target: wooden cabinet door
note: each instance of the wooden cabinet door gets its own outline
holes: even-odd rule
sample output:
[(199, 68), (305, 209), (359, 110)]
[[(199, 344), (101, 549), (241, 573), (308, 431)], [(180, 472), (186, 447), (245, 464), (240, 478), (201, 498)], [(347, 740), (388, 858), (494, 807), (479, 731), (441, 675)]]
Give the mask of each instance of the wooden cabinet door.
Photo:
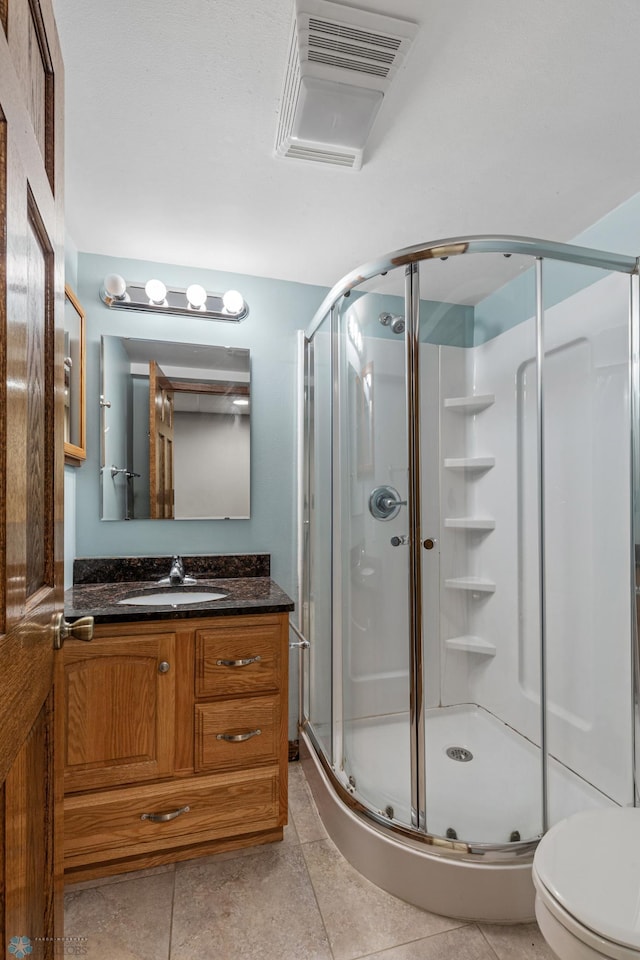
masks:
[(63, 396), (64, 231), (63, 216), (63, 70), (50, 0), (1, 0), (0, 5), (0, 909), (0, 937), (3, 952), (22, 937), (32, 959), (59, 956), (61, 944), (52, 938), (62, 936), (62, 839), (58, 811), (62, 809), (61, 766), (57, 761), (58, 729), (55, 723), (55, 675), (63, 663), (53, 649), (53, 615), (62, 610)]
[(104, 637), (95, 640), (89, 645), (76, 641), (67, 641), (64, 648), (65, 772), (65, 789), (67, 793), (170, 776), (173, 772), (175, 733), (175, 633), (161, 633), (156, 635)]

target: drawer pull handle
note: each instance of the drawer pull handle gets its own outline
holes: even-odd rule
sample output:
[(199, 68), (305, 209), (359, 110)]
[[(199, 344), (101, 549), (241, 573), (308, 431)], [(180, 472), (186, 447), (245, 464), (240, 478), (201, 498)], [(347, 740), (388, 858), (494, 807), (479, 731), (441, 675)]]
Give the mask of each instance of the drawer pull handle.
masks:
[(157, 823), (167, 822), (173, 820), (182, 814), (190, 811), (190, 806), (185, 806), (173, 811), (164, 814), (148, 813), (141, 814), (141, 820), (148, 820)]
[(223, 740), (229, 742), (243, 742), (261, 734), (260, 728), (247, 733), (234, 735), (228, 734), (226, 733), (218, 734), (216, 738), (218, 740)]
[(253, 657), (242, 659), (233, 660), (219, 659), (215, 662), (218, 666), (233, 667), (243, 667), (255, 662), (256, 663), (261, 661), (261, 657), (259, 655)]

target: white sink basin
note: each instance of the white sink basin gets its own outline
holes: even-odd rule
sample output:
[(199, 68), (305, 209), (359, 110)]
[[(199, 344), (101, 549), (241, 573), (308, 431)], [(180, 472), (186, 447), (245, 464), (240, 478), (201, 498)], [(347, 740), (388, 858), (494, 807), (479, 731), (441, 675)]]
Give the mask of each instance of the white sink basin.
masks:
[(200, 604), (225, 598), (228, 594), (205, 591), (185, 591), (185, 592), (161, 590), (161, 591), (148, 592), (120, 600), (118, 604), (126, 605), (173, 606), (188, 604)]

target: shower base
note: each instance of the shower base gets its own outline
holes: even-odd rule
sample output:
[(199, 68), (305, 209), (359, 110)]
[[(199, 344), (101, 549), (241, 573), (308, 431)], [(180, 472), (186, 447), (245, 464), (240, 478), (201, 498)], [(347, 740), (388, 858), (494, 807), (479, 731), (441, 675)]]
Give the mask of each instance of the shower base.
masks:
[[(497, 860), (481, 856), (453, 857), (449, 849), (401, 837), (346, 806), (336, 793), (309, 739), (303, 732), (301, 745), (305, 771), (326, 829), (345, 857), (368, 879), (402, 899), (433, 912), (462, 919), (495, 922), (526, 922), (534, 919), (534, 891), (531, 876), (531, 853)], [(469, 705), (428, 710), (426, 727), (427, 779), (427, 828), (430, 835), (445, 837), (452, 828), (461, 842), (508, 844), (516, 830), (524, 841), (541, 835), (539, 749), (485, 710)], [(355, 782), (355, 799), (365, 798), (381, 812), (392, 806), (394, 822), (410, 824), (409, 747), (409, 717), (396, 715), (345, 724), (344, 743), (348, 773)], [(580, 809), (613, 805), (611, 800), (556, 762), (550, 761), (550, 811), (553, 822)], [(462, 763), (450, 758), (446, 752), (450, 746), (462, 747), (473, 755), (473, 759)]]
[[(426, 815), (427, 833), (446, 838), (448, 830), (455, 830), (457, 838), (469, 843), (508, 844), (516, 832), (523, 841), (538, 838), (542, 830), (541, 797), (541, 768), (539, 748), (489, 712), (475, 705), (463, 705), (426, 710)], [(358, 794), (383, 811), (388, 807), (393, 808), (395, 820), (410, 825), (410, 737), (408, 716), (404, 714), (345, 723), (344, 750), (347, 759), (346, 772), (355, 778)], [(551, 757), (549, 763), (549, 819), (552, 824), (578, 811), (613, 805), (613, 801)], [(459, 762), (447, 756), (447, 749), (459, 747), (472, 753), (472, 760)]]

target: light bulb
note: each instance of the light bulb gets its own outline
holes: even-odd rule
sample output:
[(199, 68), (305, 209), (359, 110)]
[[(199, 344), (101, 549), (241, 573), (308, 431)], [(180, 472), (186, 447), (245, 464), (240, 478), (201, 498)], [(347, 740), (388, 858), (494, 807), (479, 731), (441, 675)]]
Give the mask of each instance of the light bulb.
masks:
[(248, 399), (241, 398), (243, 399), (237, 399), (233, 400), (233, 404), (235, 405), (242, 406), (246, 406), (250, 403)]
[(166, 298), (167, 289), (165, 285), (162, 281), (155, 279), (150, 279), (145, 286), (145, 292), (151, 303), (158, 305), (163, 304)]
[(207, 298), (207, 293), (204, 287), (199, 284), (191, 284), (186, 291), (186, 297), (191, 307), (198, 310), (202, 309), (206, 302)]
[(104, 291), (111, 297), (118, 300), (124, 299), (126, 292), (126, 282), (123, 277), (117, 274), (108, 274), (104, 280)]
[(231, 314), (239, 314), (245, 306), (244, 299), (238, 291), (234, 290), (230, 290), (225, 292), (222, 297), (224, 309)]

